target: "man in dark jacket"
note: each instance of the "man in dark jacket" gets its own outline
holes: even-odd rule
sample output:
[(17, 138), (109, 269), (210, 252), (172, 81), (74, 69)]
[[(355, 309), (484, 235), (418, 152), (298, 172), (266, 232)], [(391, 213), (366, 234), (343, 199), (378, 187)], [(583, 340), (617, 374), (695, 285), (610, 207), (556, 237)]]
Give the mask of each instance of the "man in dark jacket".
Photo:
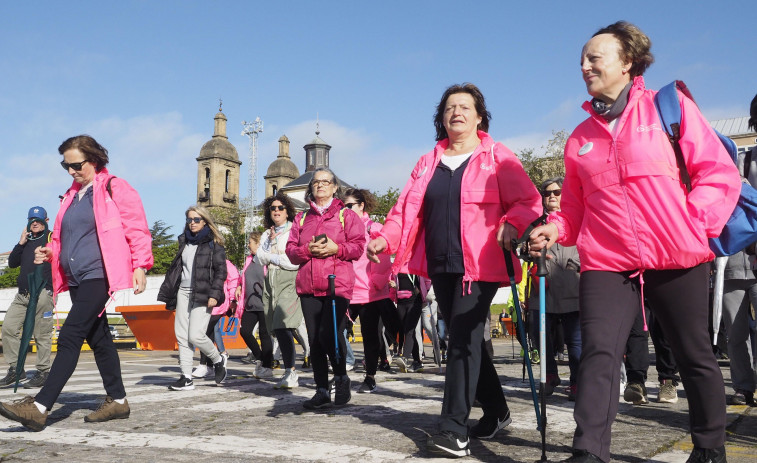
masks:
[[(23, 368), (16, 371), (22, 328), (30, 298), (27, 276), (35, 271), (34, 250), (39, 246), (45, 246), (49, 240), (51, 233), (48, 229), (48, 218), (45, 208), (34, 206), (29, 211), (26, 225), (19, 241), (10, 254), (8, 264), (10, 268), (20, 267), (20, 272), (17, 280), (18, 292), (6, 313), (2, 327), (3, 354), (9, 365), (8, 374), (0, 380), (0, 386), (7, 386), (15, 383), (17, 379), (26, 379), (26, 374)], [(37, 374), (23, 385), (27, 388), (37, 388), (42, 386), (47, 378), (51, 365), (51, 353), (53, 322), (52, 312), (53, 308), (51, 266), (49, 262), (41, 264), (46, 283), (37, 300), (35, 324), (33, 335), (37, 346)]]

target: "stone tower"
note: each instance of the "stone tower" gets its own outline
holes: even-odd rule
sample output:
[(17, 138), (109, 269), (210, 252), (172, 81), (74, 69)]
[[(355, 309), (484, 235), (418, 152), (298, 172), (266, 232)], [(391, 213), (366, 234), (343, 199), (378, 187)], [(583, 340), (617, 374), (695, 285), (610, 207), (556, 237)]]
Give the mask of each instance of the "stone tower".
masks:
[(279, 145), (279, 150), (277, 159), (270, 164), (264, 177), (265, 181), (265, 197), (272, 196), (281, 188), (300, 176), (298, 169), (290, 157), (289, 152), (289, 148), (290, 142), (286, 135), (282, 135), (278, 141)]
[(214, 116), (215, 124), (213, 138), (203, 145), (197, 158), (198, 165), (197, 198), (197, 203), (210, 209), (219, 208), (233, 209), (239, 207), (239, 178), (241, 162), (236, 149), (228, 140), (226, 133), (227, 118), (219, 107), (219, 112)]
[(320, 133), (319, 129), (317, 129), (315, 138), (308, 143), (304, 147), (306, 154), (306, 172), (310, 172), (319, 167), (329, 167), (329, 153), (332, 146), (329, 145), (319, 137)]

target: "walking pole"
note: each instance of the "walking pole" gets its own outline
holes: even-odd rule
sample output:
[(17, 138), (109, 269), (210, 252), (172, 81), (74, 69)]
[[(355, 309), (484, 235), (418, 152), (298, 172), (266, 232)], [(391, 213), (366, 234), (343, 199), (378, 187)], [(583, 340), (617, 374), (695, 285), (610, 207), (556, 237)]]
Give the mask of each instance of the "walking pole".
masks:
[(329, 290), (332, 302), (332, 309), (334, 329), (335, 341), (335, 357), (336, 363), (340, 363), (340, 357), (339, 353), (338, 340), (341, 333), (338, 333), (336, 312), (335, 301), (335, 280), (336, 276), (333, 274), (328, 275), (329, 283)]
[(539, 425), (541, 433), (542, 449), (542, 453), (540, 462), (547, 462), (546, 451), (546, 428), (547, 424), (546, 405), (546, 360), (545, 352), (546, 340), (545, 317), (545, 303), (546, 299), (545, 290), (545, 282), (547, 274), (546, 263), (546, 247), (541, 250), (537, 262), (537, 270), (536, 274), (539, 278), (539, 326), (540, 348), (540, 364), (541, 406), (541, 421)]
[[(517, 320), (518, 328), (523, 346), (527, 346), (525, 327), (523, 322), (517, 289), (515, 279), (514, 267), (512, 259), (511, 252), (503, 248), (504, 255), (511, 288), (513, 295), (513, 299)], [(525, 347), (526, 351), (526, 355), (524, 355), (524, 359), (528, 374), (537, 423), (537, 429), (539, 429), (541, 421), (536, 388), (530, 358), (527, 347)], [(511, 243), (514, 248), (518, 243)]]

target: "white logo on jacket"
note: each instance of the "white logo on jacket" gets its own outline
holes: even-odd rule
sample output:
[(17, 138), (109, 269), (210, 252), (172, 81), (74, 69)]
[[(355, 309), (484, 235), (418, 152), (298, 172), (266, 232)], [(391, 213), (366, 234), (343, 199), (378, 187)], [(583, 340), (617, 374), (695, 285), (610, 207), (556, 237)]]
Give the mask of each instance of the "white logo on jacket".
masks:
[(493, 166), (492, 165), (488, 165), (484, 163), (481, 163), (480, 166), (481, 169), (484, 170), (493, 170)]
[(582, 146), (578, 152), (578, 156), (582, 156), (590, 152), (593, 148), (593, 142), (589, 142)]
[(663, 129), (656, 123), (647, 126), (641, 125), (636, 128), (637, 133), (638, 132), (649, 132), (657, 130), (657, 131), (661, 131)]

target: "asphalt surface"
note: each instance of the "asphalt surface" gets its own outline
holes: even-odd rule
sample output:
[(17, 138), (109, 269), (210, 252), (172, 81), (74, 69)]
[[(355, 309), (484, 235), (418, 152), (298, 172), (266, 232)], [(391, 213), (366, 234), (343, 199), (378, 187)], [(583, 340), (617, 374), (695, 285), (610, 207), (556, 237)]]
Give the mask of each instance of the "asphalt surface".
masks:
[[(434, 433), (442, 401), (444, 375), (428, 365), (424, 373), (378, 373), (378, 390), (372, 394), (355, 393), (364, 376), (361, 367), (351, 372), (353, 395), (350, 404), (312, 413), (303, 409), (301, 403), (315, 393), (312, 370), (300, 370), (300, 387), (289, 391), (273, 389), (275, 380), (259, 380), (252, 377), (253, 366), (239, 362), (245, 351), (231, 351), (228, 379), (219, 387), (211, 380), (196, 380), (194, 391), (171, 392), (166, 387), (179, 377), (177, 352), (119, 350), (131, 415), (129, 419), (93, 424), (83, 422), (84, 416), (97, 407), (105, 394), (91, 352), (82, 352), (78, 367), (49, 416), (47, 427), (41, 432), (32, 432), (0, 416), (0, 462), (45, 461), (88, 462), (165, 462), (184, 461), (212, 463), (247, 461), (298, 462), (371, 462), (437, 460), (425, 450), (426, 433)], [(681, 386), (677, 404), (656, 404), (657, 385), (653, 365), (648, 384), (650, 403), (639, 407), (624, 402), (619, 391), (620, 410), (612, 431), (612, 461), (635, 462), (685, 462), (692, 447), (688, 431), (688, 404)], [(508, 338), (499, 338), (495, 341), (495, 358), (514, 422), (489, 441), (471, 440), (472, 455), (459, 461), (533, 462), (541, 459), (541, 438), (538, 431), (528, 381), (523, 381), (519, 347)], [(567, 458), (575, 425), (572, 418), (573, 403), (566, 399), (568, 366), (559, 366), (563, 383), (548, 400), (546, 454), (550, 462)], [(757, 408), (728, 406), (728, 461), (732, 463), (757, 462)], [(17, 394), (7, 387), (0, 389), (0, 401), (16, 400), (31, 391), (20, 388)], [(354, 343), (358, 366), (362, 357), (362, 344)], [(473, 408), (471, 420), (481, 417), (481, 409)], [(728, 385), (728, 365), (720, 365)], [(34, 354), (30, 354), (26, 365), (34, 366)]]

